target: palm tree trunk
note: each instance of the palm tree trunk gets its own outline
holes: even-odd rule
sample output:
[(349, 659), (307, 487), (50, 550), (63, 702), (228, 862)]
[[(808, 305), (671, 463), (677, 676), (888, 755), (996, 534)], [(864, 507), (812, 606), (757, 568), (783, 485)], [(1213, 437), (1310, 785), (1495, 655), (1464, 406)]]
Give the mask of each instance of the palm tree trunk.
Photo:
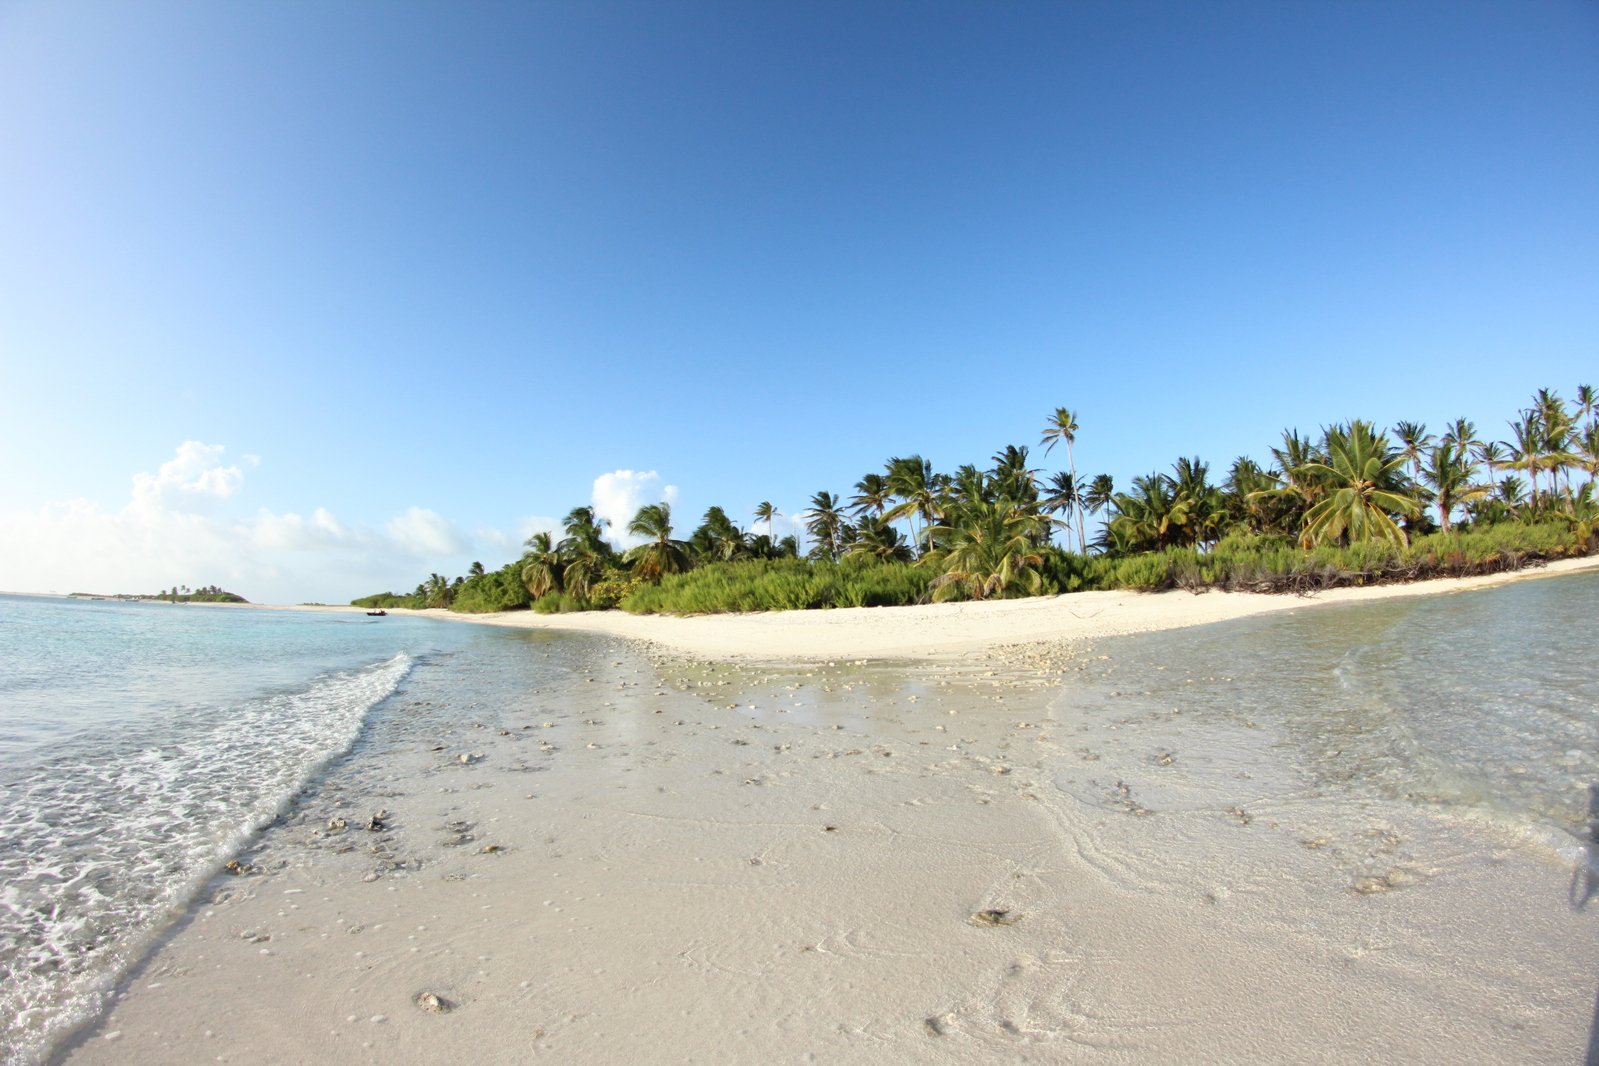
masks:
[[(1082, 516), (1080, 508), (1076, 508), (1076, 521), (1079, 549), (1079, 554), (1086, 554), (1086, 539)], [(1068, 437), (1066, 441), (1068, 452), (1068, 465), (1074, 493), (1077, 485), (1077, 479), (1071, 438)]]

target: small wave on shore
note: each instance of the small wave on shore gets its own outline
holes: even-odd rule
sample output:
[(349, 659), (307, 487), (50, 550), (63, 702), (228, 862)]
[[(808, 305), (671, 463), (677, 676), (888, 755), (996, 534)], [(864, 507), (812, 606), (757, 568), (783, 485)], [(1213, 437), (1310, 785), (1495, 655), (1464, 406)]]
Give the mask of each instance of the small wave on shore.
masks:
[(413, 665), (403, 651), (384, 661), (324, 675), (299, 688), (218, 705), (192, 705), (177, 713), (84, 732), (6, 771), (0, 813), (0, 1062), (36, 1062), (59, 1035), (96, 1015), (106, 994), (193, 894), (251, 834), (272, 821), (302, 787), (356, 741), (371, 710), (396, 690)]

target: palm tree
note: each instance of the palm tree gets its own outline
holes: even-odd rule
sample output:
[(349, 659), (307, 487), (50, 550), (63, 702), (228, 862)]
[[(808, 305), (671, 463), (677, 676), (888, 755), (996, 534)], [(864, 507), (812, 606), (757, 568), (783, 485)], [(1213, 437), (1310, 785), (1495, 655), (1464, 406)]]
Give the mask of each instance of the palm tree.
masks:
[[(1064, 442), (1067, 448), (1068, 462), (1068, 469), (1073, 485), (1077, 483), (1073, 449), (1075, 435), (1079, 428), (1076, 414), (1065, 407), (1058, 407), (1047, 422), (1040, 443), (1047, 445), (1044, 454), (1048, 455), (1056, 443)], [(1077, 513), (1077, 529), (1079, 546), (1086, 544), (1081, 508)]]
[(1532, 507), (1536, 508), (1539, 496), (1537, 475), (1541, 464), (1541, 444), (1543, 432), (1536, 410), (1528, 409), (1520, 412), (1518, 420), (1508, 423), (1515, 441), (1510, 444), (1512, 459), (1508, 465), (1512, 468), (1527, 471), (1530, 487), (1529, 500)]
[(453, 598), (453, 591), (448, 580), (438, 573), (431, 573), (425, 584), (425, 607), (430, 608), (447, 608)]
[(939, 514), (948, 516), (954, 511), (972, 504), (996, 501), (999, 497), (993, 476), (969, 463), (957, 467), (953, 474), (940, 480), (940, 493), (937, 509)]
[(850, 500), (850, 505), (857, 516), (869, 514), (882, 518), (893, 495), (887, 479), (883, 474), (867, 473), (855, 485), (856, 495)]
[(630, 550), (624, 557), (634, 565), (634, 572), (645, 580), (655, 582), (666, 574), (683, 572), (690, 568), (686, 542), (672, 539), (671, 509), (665, 501), (641, 507), (626, 529), (630, 535), (647, 538), (646, 542)]
[(729, 561), (748, 555), (748, 543), (744, 532), (734, 524), (721, 507), (713, 505), (707, 509), (700, 525), (691, 537), (691, 541), (704, 558), (717, 561)]
[(817, 542), (811, 553), (816, 558), (838, 559), (843, 547), (845, 520), (840, 507), (840, 501), (826, 490), (817, 492), (811, 499), (806, 529)]
[(521, 578), (530, 595), (536, 600), (550, 592), (560, 590), (564, 565), (558, 552), (552, 542), (552, 534), (545, 530), (532, 535), (525, 543), (527, 548), (522, 560)]
[[(910, 524), (912, 541), (920, 545), (921, 538), (917, 535), (916, 518), (921, 517), (925, 529), (938, 517), (939, 478), (934, 474), (931, 463), (916, 454), (902, 458), (891, 458), (887, 470), (887, 484), (900, 502), (883, 514), (883, 518), (891, 522), (905, 516)], [(917, 551), (925, 554), (926, 546), (922, 544)]]
[(607, 564), (614, 556), (614, 550), (603, 535), (609, 524), (608, 520), (598, 517), (592, 507), (573, 508), (562, 522), (567, 536), (556, 548), (564, 562), (562, 584), (565, 592), (578, 600), (587, 600), (593, 584), (599, 580)]
[(1323, 489), (1319, 499), (1306, 513), (1300, 541), (1306, 548), (1326, 542), (1343, 544), (1380, 539), (1402, 545), (1409, 541), (1391, 515), (1412, 516), (1419, 512), (1419, 503), (1406, 489), (1400, 469), (1406, 460), (1403, 452), (1392, 449), (1385, 435), (1375, 431), (1370, 424), (1356, 419), (1347, 425), (1330, 427), (1325, 434), (1326, 461), (1308, 464), (1302, 472)]
[(1488, 480), (1492, 482), (1495, 476), (1496, 468), (1506, 461), (1503, 442), (1479, 441), (1473, 445), (1473, 452), (1478, 460), (1485, 465)]
[(1220, 531), (1225, 522), (1222, 492), (1208, 482), (1208, 465), (1197, 457), (1182, 457), (1174, 465), (1173, 483), (1178, 498), (1188, 503), (1190, 514), (1187, 528), (1193, 543), (1208, 544), (1220, 539)]
[(1432, 490), (1443, 533), (1451, 531), (1451, 512), (1458, 506), (1487, 496), (1487, 486), (1474, 484), (1472, 480), (1476, 473), (1476, 463), (1468, 457), (1469, 453), (1455, 440), (1447, 437), (1431, 450), (1423, 470), (1423, 477)]
[(564, 550), (588, 552), (603, 556), (610, 555), (609, 543), (604, 539), (604, 532), (610, 521), (598, 517), (592, 507), (582, 506), (571, 509), (562, 522), (567, 536), (559, 546)]
[[(1070, 474), (1064, 471), (1055, 473), (1046, 484), (1047, 493), (1041, 502), (1043, 508), (1046, 513), (1066, 515), (1065, 519), (1054, 520), (1053, 524), (1057, 524), (1068, 530), (1068, 545), (1069, 547), (1070, 516), (1084, 505), (1083, 486), (1072, 483)], [(1085, 547), (1079, 541), (1078, 550), (1085, 551)]]
[(962, 595), (974, 599), (1001, 597), (1018, 592), (1032, 596), (1043, 592), (1042, 557), (1037, 546), (1041, 533), (1048, 528), (1043, 517), (1002, 500), (996, 503), (981, 503), (964, 508), (958, 523), (936, 527), (938, 540), (950, 546), (923, 557), (922, 563), (942, 569), (943, 573), (929, 584), (935, 601)]
[(1300, 434), (1296, 429), (1282, 431), (1282, 446), (1270, 448), (1277, 467), (1281, 472), (1278, 488), (1263, 491), (1263, 498), (1268, 495), (1279, 503), (1285, 529), (1292, 531), (1303, 528), (1305, 515), (1322, 495), (1322, 484), (1309, 474), (1315, 464), (1324, 463), (1327, 458), (1324, 449)]
[(990, 472), (1000, 496), (1024, 508), (1037, 505), (1039, 492), (1037, 480), (1038, 470), (1027, 468), (1028, 450), (1025, 446), (1008, 445), (991, 458), (995, 465)]
[(1424, 451), (1434, 443), (1434, 438), (1427, 433), (1425, 424), (1415, 422), (1401, 421), (1394, 426), (1394, 434), (1400, 441), (1403, 458), (1411, 464), (1413, 473), (1413, 480), (1419, 483), (1421, 476), (1421, 458)]
[(1599, 422), (1590, 421), (1579, 439), (1579, 461), (1582, 467), (1589, 475), (1591, 481), (1599, 477)]
[(1569, 469), (1576, 461), (1572, 448), (1575, 423), (1566, 409), (1564, 401), (1553, 390), (1541, 389), (1535, 395), (1534, 403), (1542, 430), (1542, 439), (1540, 443), (1540, 464), (1550, 474), (1550, 490), (1552, 495), (1563, 479), (1567, 507), (1571, 507), (1573, 498), (1570, 484)]
[(1283, 520), (1284, 503), (1276, 494), (1281, 479), (1275, 470), (1263, 470), (1257, 462), (1246, 456), (1240, 456), (1232, 463), (1225, 486), (1224, 507), (1235, 524), (1241, 525), (1250, 532), (1261, 534), (1283, 532), (1286, 527)]
[(843, 554), (844, 558), (868, 558), (883, 561), (909, 561), (911, 553), (900, 531), (887, 521), (865, 513), (856, 521), (856, 535)]
[(767, 536), (769, 540), (774, 538), (774, 520), (781, 514), (770, 501), (762, 501), (754, 510), (753, 514), (756, 521), (765, 521), (768, 525)]
[(1179, 495), (1175, 480), (1159, 472), (1133, 479), (1132, 493), (1117, 493), (1112, 502), (1113, 515), (1107, 527), (1116, 542), (1132, 552), (1159, 550), (1168, 547), (1194, 543), (1196, 536), (1191, 527), (1195, 516), (1195, 500)]

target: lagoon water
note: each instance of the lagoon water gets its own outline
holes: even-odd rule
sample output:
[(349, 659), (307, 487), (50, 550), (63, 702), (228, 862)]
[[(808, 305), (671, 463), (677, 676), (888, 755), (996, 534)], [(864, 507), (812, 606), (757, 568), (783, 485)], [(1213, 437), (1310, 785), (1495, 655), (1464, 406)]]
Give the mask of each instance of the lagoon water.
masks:
[(96, 1014), (106, 993), (200, 886), (253, 834), (272, 821), (320, 769), (352, 747), (374, 711), (416, 668), (428, 669), (484, 636), (475, 627), (449, 626), (425, 620), (0, 595), (0, 1061), (30, 1061), (63, 1029)]
[(1599, 780), (1599, 572), (1527, 581), (1472, 592), (1336, 606), (1102, 642), (1111, 657), (1064, 695), (1073, 706), (1110, 708), (1122, 716), (1178, 710), (1196, 733), (1215, 732), (1243, 723), (1268, 727), (1279, 735), (1275, 756), (1322, 790), (1359, 797), (1424, 804), (1441, 813), (1489, 820), (1532, 834), (1563, 852), (1590, 841), (1588, 787)]
[[(558, 706), (565, 722), (604, 711), (617, 754), (643, 737), (615, 699), (614, 659), (633, 657), (610, 638), (503, 630), (409, 618), (0, 597), (0, 1060), (39, 1060), (65, 1032), (98, 1014), (115, 986), (230, 858), (320, 780), (380, 802), (386, 766), (427, 731), (499, 715), (541, 689), (538, 707)], [(1582, 574), (1460, 594), (1333, 607), (1100, 642), (1062, 675), (1047, 668), (997, 710), (963, 709), (960, 728), (974, 735), (1036, 736), (1034, 769), (1056, 789), (1040, 797), (1070, 831), (1106, 810), (1171, 812), (1212, 802), (1207, 782), (1247, 780), (1260, 810), (1394, 803), (1531, 837), (1569, 860), (1587, 838), (1587, 785), (1599, 776), (1599, 665), (1592, 653), (1599, 574)], [(887, 665), (832, 671), (830, 683), (757, 669), (723, 672), (706, 714), (741, 723), (872, 740), (932, 737), (934, 704), (954, 712), (965, 696), (924, 686), (928, 671)], [(1181, 856), (1165, 853), (1142, 860), (1151, 883), (1168, 877)], [(697, 780), (708, 748), (684, 749)], [(843, 763), (829, 758), (812, 772), (838, 774)], [(683, 668), (661, 675), (682, 692)]]

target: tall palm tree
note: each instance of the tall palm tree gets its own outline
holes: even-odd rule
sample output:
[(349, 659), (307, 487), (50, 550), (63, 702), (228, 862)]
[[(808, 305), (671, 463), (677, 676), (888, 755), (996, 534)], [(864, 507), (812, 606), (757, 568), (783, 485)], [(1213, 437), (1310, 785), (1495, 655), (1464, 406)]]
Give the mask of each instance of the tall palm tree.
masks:
[(753, 514), (756, 521), (764, 521), (768, 524), (767, 539), (775, 539), (774, 524), (775, 518), (781, 514), (770, 501), (762, 501), (754, 510)]
[(629, 524), (627, 530), (630, 535), (647, 538), (646, 542), (630, 550), (625, 557), (634, 564), (634, 572), (644, 579), (654, 582), (666, 574), (683, 572), (690, 568), (686, 542), (672, 539), (671, 511), (669, 504), (664, 502), (642, 506)]
[[(1078, 423), (1076, 413), (1065, 407), (1058, 407), (1046, 423), (1040, 443), (1046, 445), (1044, 454), (1048, 455), (1056, 443), (1064, 442), (1067, 448), (1068, 470), (1073, 484), (1077, 484), (1073, 447), (1076, 434), (1080, 427)], [(1077, 531), (1080, 548), (1086, 544), (1082, 513), (1080, 508), (1077, 513)]]
[(1540, 446), (1540, 465), (1549, 473), (1551, 494), (1564, 483), (1564, 494), (1569, 510), (1573, 499), (1570, 482), (1569, 469), (1577, 461), (1573, 449), (1574, 421), (1566, 409), (1564, 400), (1552, 390), (1540, 389), (1535, 395), (1534, 404), (1542, 430)]
[(1434, 443), (1434, 437), (1428, 433), (1424, 424), (1416, 422), (1400, 421), (1394, 427), (1394, 433), (1400, 442), (1402, 455), (1411, 464), (1413, 480), (1419, 484), (1421, 477), (1421, 459), (1424, 451)]
[(1492, 482), (1495, 478), (1496, 468), (1506, 462), (1506, 456), (1503, 443), (1494, 441), (1478, 441), (1473, 446), (1473, 455), (1484, 465), (1488, 481)]
[(1268, 491), (1279, 505), (1281, 514), (1288, 530), (1297, 531), (1303, 527), (1305, 514), (1319, 500), (1323, 490), (1322, 482), (1309, 475), (1315, 465), (1326, 461), (1327, 457), (1323, 447), (1294, 430), (1283, 430), (1281, 447), (1274, 447), (1270, 449), (1277, 467), (1281, 471), (1279, 487)]
[(1529, 505), (1536, 509), (1539, 497), (1538, 486), (1538, 474), (1541, 464), (1541, 450), (1543, 431), (1536, 409), (1522, 410), (1517, 420), (1509, 423), (1514, 439), (1509, 445), (1511, 449), (1511, 468), (1526, 471), (1529, 482)]
[(1333, 426), (1326, 431), (1324, 441), (1326, 461), (1309, 464), (1303, 472), (1323, 488), (1319, 500), (1306, 512), (1300, 541), (1306, 548), (1323, 543), (1349, 543), (1380, 539), (1402, 545), (1409, 541), (1392, 516), (1415, 516), (1421, 505), (1407, 490), (1401, 470), (1406, 458), (1403, 452), (1391, 448), (1385, 434), (1377, 433), (1370, 424), (1356, 419), (1346, 426)]
[(1579, 439), (1578, 459), (1583, 469), (1589, 474), (1590, 482), (1599, 477), (1599, 422), (1589, 421)]
[(1477, 437), (1475, 424), (1468, 419), (1461, 417), (1449, 423), (1440, 439), (1440, 443), (1452, 443), (1460, 456), (1476, 449), (1482, 443)]
[(1448, 533), (1451, 529), (1451, 514), (1456, 507), (1487, 496), (1488, 486), (1472, 483), (1478, 466), (1466, 450), (1454, 440), (1447, 438), (1431, 449), (1423, 469), (1423, 478), (1432, 490), (1443, 532)]
[[(1045, 486), (1045, 494), (1040, 504), (1046, 513), (1064, 515), (1065, 518), (1054, 520), (1053, 524), (1057, 524), (1068, 530), (1068, 547), (1070, 543), (1071, 516), (1084, 505), (1083, 486), (1073, 483), (1069, 473), (1062, 471), (1052, 475)], [(1079, 541), (1078, 551), (1086, 551), (1085, 546)]]
[(919, 545), (918, 552), (923, 554), (926, 549), (917, 533), (916, 518), (921, 517), (924, 528), (928, 528), (937, 517), (940, 480), (934, 473), (931, 463), (918, 455), (890, 459), (887, 470), (887, 484), (899, 502), (881, 516), (890, 522), (903, 517), (910, 523), (912, 541)]

